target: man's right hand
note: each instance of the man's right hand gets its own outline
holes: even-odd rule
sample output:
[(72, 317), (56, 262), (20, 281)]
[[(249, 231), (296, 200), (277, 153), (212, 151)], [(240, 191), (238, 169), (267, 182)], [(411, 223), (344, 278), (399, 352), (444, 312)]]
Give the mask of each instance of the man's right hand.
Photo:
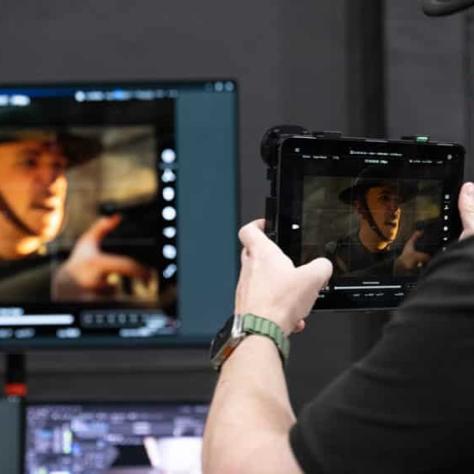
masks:
[(474, 183), (470, 182), (466, 182), (462, 187), (459, 196), (458, 202), (458, 206), (463, 227), (463, 230), (460, 237), (460, 241), (473, 235), (474, 235)]
[(109, 280), (109, 276), (113, 274), (130, 277), (134, 277), (146, 281), (150, 278), (150, 270), (128, 257), (105, 253), (100, 248), (101, 241), (107, 234), (117, 227), (120, 222), (120, 215), (116, 215), (108, 217), (101, 217), (82, 235), (76, 244), (70, 256), (59, 268), (53, 278), (53, 300), (84, 300), (93, 299), (98, 296), (113, 293), (114, 287)]
[(415, 245), (416, 241), (423, 235), (423, 231), (417, 230), (412, 235), (405, 244), (402, 253), (396, 258), (394, 266), (394, 273), (399, 275), (408, 274), (428, 263), (431, 258), (429, 254), (422, 252), (416, 250)]

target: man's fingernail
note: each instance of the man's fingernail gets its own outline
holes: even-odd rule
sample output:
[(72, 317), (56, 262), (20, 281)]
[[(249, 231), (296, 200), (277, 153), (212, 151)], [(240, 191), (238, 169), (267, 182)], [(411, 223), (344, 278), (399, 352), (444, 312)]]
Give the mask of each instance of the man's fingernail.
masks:
[(467, 194), (470, 198), (474, 199), (474, 183), (470, 182), (467, 182), (465, 186), (465, 190)]

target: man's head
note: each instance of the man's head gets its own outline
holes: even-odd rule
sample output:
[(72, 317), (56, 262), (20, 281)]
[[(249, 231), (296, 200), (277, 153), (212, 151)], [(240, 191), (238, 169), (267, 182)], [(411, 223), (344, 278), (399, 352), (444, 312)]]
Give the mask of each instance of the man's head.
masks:
[(417, 189), (415, 184), (397, 178), (397, 171), (390, 169), (375, 167), (369, 167), (364, 169), (354, 181), (353, 185), (343, 190), (339, 195), (339, 199), (346, 204), (353, 206), (360, 217), (360, 223), (361, 229), (366, 236), (372, 235), (372, 240), (388, 245), (397, 238), (400, 227), (400, 221), (402, 212), (401, 205), (416, 194)]
[(65, 172), (67, 165), (67, 158), (56, 144), (42, 142), (35, 139), (15, 142), (0, 143), (0, 191), (5, 217), (14, 225), (21, 228), (23, 233), (38, 237), (47, 242), (57, 236), (63, 222), (67, 183)]
[(96, 155), (100, 150), (100, 144), (90, 139), (67, 134), (47, 131), (30, 131), (0, 131), (0, 206), (1, 220), (20, 236), (38, 237), (42, 242), (48, 242), (57, 236), (63, 223), (67, 189), (66, 168), (86, 161)]
[[(388, 244), (393, 242), (397, 237), (400, 226), (402, 195), (401, 197), (398, 187), (393, 183), (388, 182), (368, 188), (365, 192), (357, 197), (354, 202), (354, 206), (361, 217), (361, 224), (370, 227), (380, 240)], [(373, 230), (374, 224), (379, 231)]]

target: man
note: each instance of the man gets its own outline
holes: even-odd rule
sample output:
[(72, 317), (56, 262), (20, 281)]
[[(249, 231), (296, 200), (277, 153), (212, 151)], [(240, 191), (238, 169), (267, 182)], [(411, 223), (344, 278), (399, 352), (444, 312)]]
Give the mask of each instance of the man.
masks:
[[(314, 473), (467, 473), (474, 469), (474, 380), (471, 375), (474, 364), (474, 305), (472, 297), (472, 284), (474, 276), (474, 183), (466, 183), (461, 190), (458, 204), (463, 226), (460, 241), (432, 261), (418, 287), (395, 313), (381, 340), (367, 356), (344, 373), (304, 409), (297, 420), (290, 406), (280, 355), (282, 351), (270, 336), (247, 334), (222, 364), (205, 431), (203, 454), (203, 467), (206, 474), (220, 473), (271, 474)], [(239, 235), (243, 245), (241, 273), (236, 293), (235, 312), (242, 315), (251, 313), (267, 318), (269, 327), (278, 325), (286, 335), (303, 330), (315, 296), (332, 275), (330, 260), (318, 259), (298, 268), (263, 234), (260, 220), (242, 228)], [(425, 11), (433, 15), (447, 14), (474, 5), (474, 0), (425, 0)]]
[(39, 300), (48, 301), (52, 298), (64, 300), (89, 299), (104, 293), (110, 292), (112, 288), (107, 279), (109, 274), (114, 273), (146, 279), (149, 271), (130, 258), (100, 252), (100, 243), (107, 233), (115, 229), (120, 221), (120, 216), (101, 218), (84, 233), (75, 246), (72, 253), (59, 268), (55, 275), (51, 274), (50, 256), (46, 255), (46, 245), (57, 237), (64, 224), (68, 182), (66, 173), (69, 168), (86, 162), (97, 156), (101, 150), (101, 144), (94, 139), (56, 130), (1, 130), (0, 135), (0, 299), (4, 301)]
[[(204, 438), (203, 465), (205, 474), (221, 473), (274, 474), (343, 472), (354, 473), (470, 472), (474, 464), (472, 449), (474, 438), (474, 381), (471, 376), (474, 359), (474, 328), (472, 294), (472, 281), (474, 274), (474, 183), (466, 183), (460, 192), (459, 207), (464, 229), (459, 242), (432, 261), (417, 289), (395, 313), (382, 338), (370, 354), (347, 371), (306, 407), (298, 420), (294, 416), (289, 400), (278, 345), (269, 337), (248, 334), (223, 363), (210, 411)], [(252, 313), (280, 327), (286, 336), (304, 329), (305, 319), (313, 305), (315, 296), (331, 277), (332, 270), (330, 261), (322, 257), (298, 268), (263, 233), (263, 221), (257, 221), (242, 228), (239, 235), (243, 245), (241, 273), (236, 293), (235, 312), (241, 315)]]
[(335, 276), (374, 276), (409, 275), (416, 272), (429, 261), (431, 255), (416, 250), (416, 242), (422, 235), (423, 231), (415, 231), (402, 247), (396, 240), (399, 234), (402, 212), (401, 206), (416, 195), (416, 187), (402, 180), (397, 180), (390, 176), (390, 170), (368, 167), (358, 176), (353, 185), (345, 189), (339, 194), (339, 198), (343, 203), (352, 206), (358, 217), (358, 230), (354, 233), (326, 245), (326, 255), (333, 263)]

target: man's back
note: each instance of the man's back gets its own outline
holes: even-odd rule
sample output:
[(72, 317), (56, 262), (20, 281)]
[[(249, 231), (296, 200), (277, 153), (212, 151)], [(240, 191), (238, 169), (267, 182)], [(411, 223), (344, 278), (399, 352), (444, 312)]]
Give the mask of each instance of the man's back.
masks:
[(474, 270), (474, 237), (456, 244), (446, 253), (433, 261), (415, 293), (397, 311), (385, 330), (381, 340), (368, 355), (341, 376), (304, 410), (291, 432), (290, 440), (297, 459), (307, 472), (395, 473), (444, 472), (469, 472), (469, 467), (457, 465), (459, 462), (474, 461), (474, 332), (474, 294), (472, 290)]

